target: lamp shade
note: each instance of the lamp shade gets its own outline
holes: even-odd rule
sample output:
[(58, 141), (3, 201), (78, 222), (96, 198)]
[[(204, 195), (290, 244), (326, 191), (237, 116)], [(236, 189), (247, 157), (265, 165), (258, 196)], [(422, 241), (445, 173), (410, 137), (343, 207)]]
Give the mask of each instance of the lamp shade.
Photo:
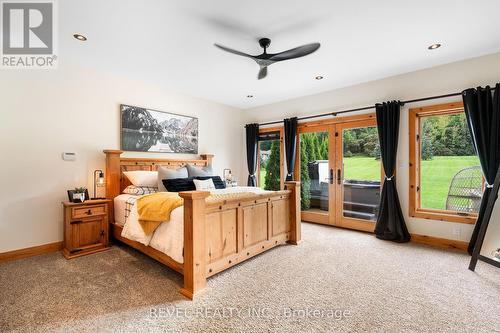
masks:
[(100, 185), (104, 185), (105, 181), (104, 174), (101, 170), (101, 172), (99, 172), (98, 177), (98, 181), (96, 182)]

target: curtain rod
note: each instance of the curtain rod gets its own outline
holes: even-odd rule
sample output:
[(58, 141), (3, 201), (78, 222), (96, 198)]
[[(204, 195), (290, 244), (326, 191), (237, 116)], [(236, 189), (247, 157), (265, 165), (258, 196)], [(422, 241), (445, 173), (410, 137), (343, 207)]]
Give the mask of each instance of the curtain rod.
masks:
[[(298, 117), (297, 121), (330, 116), (334, 117), (340, 114), (348, 113), (353, 112), (374, 109), (376, 105), (371, 105), (373, 106), (369, 106), (357, 108), (338, 111), (308, 116)], [(462, 95), (462, 91), (457, 93), (453, 93), (420, 98), (405, 101), (401, 101), (401, 105), (405, 105), (405, 104), (424, 101), (451, 97), (458, 96)], [(279, 121), (274, 121), (262, 123), (259, 123), (259, 126), (273, 125), (283, 123), (283, 119)], [(491, 90), (495, 90), (495, 86)]]

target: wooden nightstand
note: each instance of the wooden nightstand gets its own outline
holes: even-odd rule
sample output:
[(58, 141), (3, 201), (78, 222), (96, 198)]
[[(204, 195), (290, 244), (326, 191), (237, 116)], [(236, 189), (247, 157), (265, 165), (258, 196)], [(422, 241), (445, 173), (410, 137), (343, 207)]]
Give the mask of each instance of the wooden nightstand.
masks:
[(109, 249), (108, 220), (109, 204), (111, 200), (104, 199), (102, 200), (90, 200), (80, 203), (62, 202), (64, 211), (64, 236), (63, 255), (68, 259), (70, 259), (89, 254), (103, 251)]

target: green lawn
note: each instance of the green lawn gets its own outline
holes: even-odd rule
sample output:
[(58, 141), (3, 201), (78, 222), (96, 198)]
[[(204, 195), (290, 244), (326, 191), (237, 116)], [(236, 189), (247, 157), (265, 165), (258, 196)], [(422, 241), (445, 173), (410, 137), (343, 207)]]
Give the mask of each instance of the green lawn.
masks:
[(422, 208), (445, 209), (446, 199), (451, 181), (454, 175), (461, 169), (472, 166), (479, 165), (479, 159), (475, 156), (436, 156), (433, 160), (423, 161), (421, 163), (422, 170), (421, 173), (422, 178), (421, 189)]
[[(454, 175), (461, 169), (472, 166), (479, 165), (479, 159), (475, 156), (435, 156), (432, 160), (422, 161), (421, 165), (422, 169), (422, 181), (421, 188), (422, 208), (445, 209), (446, 199), (451, 181)], [(344, 158), (344, 179), (373, 180), (380, 180), (380, 162), (370, 157), (352, 157), (350, 158)]]
[(345, 157), (344, 160), (344, 179), (369, 180), (380, 180), (381, 174), (381, 161), (371, 157)]
[[(475, 156), (436, 156), (431, 160), (421, 162), (422, 171), (421, 196), (422, 202), (422, 208), (441, 209), (445, 209), (447, 195), (453, 176), (461, 169), (472, 166), (479, 165), (479, 159)], [(369, 180), (380, 180), (381, 172), (381, 161), (370, 157), (352, 157), (348, 158), (344, 158), (344, 179)], [(261, 168), (259, 178), (259, 184), (263, 185), (265, 181), (266, 170)]]

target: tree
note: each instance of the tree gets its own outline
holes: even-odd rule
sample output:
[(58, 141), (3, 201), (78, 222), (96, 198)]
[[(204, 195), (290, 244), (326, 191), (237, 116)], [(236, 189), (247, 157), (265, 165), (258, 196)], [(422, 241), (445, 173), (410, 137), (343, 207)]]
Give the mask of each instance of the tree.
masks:
[(320, 159), (323, 160), (328, 160), (328, 137), (324, 137), (322, 140), (321, 145), (320, 152), (321, 156)]
[(370, 156), (375, 158), (375, 160), (380, 160), (381, 158), (381, 153), (380, 144), (377, 137), (377, 139), (376, 144), (374, 150), (373, 150), (371, 155)]
[(275, 191), (280, 190), (281, 185), (280, 182), (280, 142), (276, 140), (273, 140), (271, 146), (271, 150), (269, 158), (266, 167), (266, 172), (264, 190), (270, 190)]
[(424, 135), (422, 138), (421, 147), (421, 159), (424, 160), (432, 160), (434, 156), (433, 153), (432, 143), (429, 137)]
[(316, 134), (318, 133), (312, 133), (311, 136), (311, 143), (310, 141), (311, 147), (312, 152), (313, 150), (314, 156), (314, 160), (318, 160), (322, 159), (321, 157), (320, 142), (319, 135)]
[[(422, 134), (422, 144), (427, 146), (429, 142), (432, 149), (432, 156), (470, 156), (475, 154), (469, 130), (465, 119), (465, 115), (462, 113), (460, 114), (456, 114), (444, 116), (431, 116), (423, 118), (422, 124), (423, 128)], [(428, 142), (424, 141), (424, 136), (428, 138)]]
[(308, 162), (312, 161), (317, 160), (317, 152), (315, 148), (314, 147), (313, 141), (313, 137), (316, 133), (307, 133), (305, 134), (304, 135), (304, 144), (306, 156)]
[(431, 123), (425, 122), (423, 124), (421, 142), (421, 159), (424, 160), (432, 160), (434, 156), (433, 146), (430, 133), (432, 133), (432, 130)]
[(464, 156), (471, 155), (475, 154), (472, 144), (472, 140), (463, 114), (457, 114), (449, 117), (449, 121), (444, 131), (445, 135), (445, 144), (451, 148), (453, 155)]
[(306, 210), (310, 208), (310, 179), (308, 169), (308, 154), (306, 141), (301, 138), (300, 143), (301, 152), (300, 155), (300, 164), (301, 184), (300, 182), (301, 188), (301, 209)]
[(273, 141), (269, 140), (259, 141), (260, 146), (260, 150), (265, 151), (270, 150), (271, 148), (271, 142)]

